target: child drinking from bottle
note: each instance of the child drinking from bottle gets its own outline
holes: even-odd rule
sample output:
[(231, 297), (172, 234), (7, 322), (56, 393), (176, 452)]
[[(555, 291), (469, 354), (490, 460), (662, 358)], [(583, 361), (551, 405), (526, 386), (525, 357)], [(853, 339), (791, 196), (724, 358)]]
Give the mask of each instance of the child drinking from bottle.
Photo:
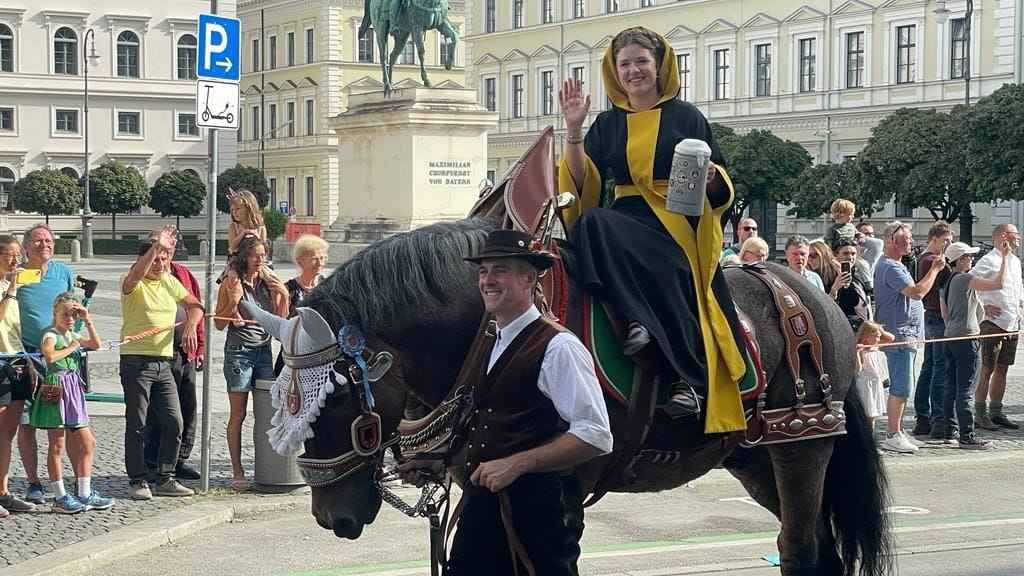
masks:
[[(56, 496), (51, 510), (56, 513), (72, 514), (89, 510), (103, 510), (112, 507), (115, 499), (102, 497), (91, 485), (92, 463), (96, 445), (95, 438), (89, 426), (82, 379), (79, 369), (80, 347), (96, 349), (102, 343), (86, 308), (79, 303), (69, 291), (56, 296), (53, 307), (53, 324), (44, 331), (40, 347), (47, 369), (46, 376), (36, 391), (30, 418), (31, 426), (47, 430), (49, 443), (47, 466), (51, 486)], [(73, 449), (69, 451), (77, 485), (75, 495), (68, 494), (63, 482), (61, 461), (66, 437)], [(74, 333), (74, 326), (79, 318), (85, 325), (87, 336)]]

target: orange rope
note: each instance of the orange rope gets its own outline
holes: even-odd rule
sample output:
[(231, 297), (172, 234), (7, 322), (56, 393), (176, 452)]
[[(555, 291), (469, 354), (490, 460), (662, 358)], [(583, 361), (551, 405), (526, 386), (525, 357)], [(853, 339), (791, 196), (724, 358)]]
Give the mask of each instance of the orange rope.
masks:
[[(186, 323), (186, 321), (182, 321), (166, 326), (152, 328), (136, 334), (123, 337), (113, 345), (119, 345), (131, 342), (155, 335), (163, 332), (175, 329), (177, 327)], [(217, 316), (212, 313), (204, 313), (203, 318), (210, 317), (216, 320), (224, 320), (236, 322), (251, 323), (259, 323), (255, 320), (251, 320), (238, 317), (227, 317)]]
[(857, 349), (872, 348), (880, 348), (896, 346), (924, 344), (969, 340), (1008, 337), (1018, 337), (1022, 332), (1004, 332), (993, 334), (960, 336), (954, 337), (945, 337), (941, 338), (898, 341), (884, 343), (880, 343), (870, 346), (861, 344), (857, 344)]

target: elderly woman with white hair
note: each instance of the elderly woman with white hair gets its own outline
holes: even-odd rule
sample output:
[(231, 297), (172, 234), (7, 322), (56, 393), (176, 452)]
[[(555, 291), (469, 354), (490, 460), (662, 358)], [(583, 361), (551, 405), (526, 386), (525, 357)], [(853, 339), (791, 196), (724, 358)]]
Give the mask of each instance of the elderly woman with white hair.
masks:
[[(320, 237), (308, 234), (304, 234), (298, 238), (293, 248), (292, 259), (299, 269), (299, 274), (285, 283), (289, 296), (289, 317), (296, 314), (295, 310), (304, 296), (324, 279), (323, 272), (327, 259), (328, 243)], [(275, 362), (274, 371), (275, 375), (279, 375), (283, 367), (283, 356), (279, 353)]]

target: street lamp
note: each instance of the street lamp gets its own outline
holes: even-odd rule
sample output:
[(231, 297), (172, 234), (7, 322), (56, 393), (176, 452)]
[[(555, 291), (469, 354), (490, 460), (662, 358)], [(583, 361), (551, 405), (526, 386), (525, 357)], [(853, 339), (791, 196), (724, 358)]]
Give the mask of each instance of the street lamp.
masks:
[(93, 214), (90, 205), (90, 178), (89, 171), (90, 161), (89, 138), (89, 92), (88, 75), (90, 66), (99, 66), (99, 56), (95, 51), (94, 30), (90, 28), (86, 32), (83, 39), (84, 104), (83, 126), (84, 142), (84, 190), (83, 209), (81, 218), (82, 222), (82, 257), (87, 258), (93, 258), (92, 223)]
[(259, 152), (258, 159), (258, 168), (262, 174), (263, 173), (264, 163), (265, 139), (271, 137), (280, 130), (294, 123), (294, 118), (293, 118), (270, 130), (260, 136)]
[[(966, 10), (964, 16), (964, 44), (963, 77), (965, 84), (964, 104), (966, 108), (970, 106), (971, 76), (971, 27), (973, 11), (973, 0), (966, 0)], [(973, 240), (973, 214), (969, 202), (960, 213), (960, 229), (962, 241), (970, 244)], [(933, 12), (935, 20), (940, 26), (945, 24), (949, 19), (950, 12), (946, 6), (946, 0), (937, 0), (937, 7)]]

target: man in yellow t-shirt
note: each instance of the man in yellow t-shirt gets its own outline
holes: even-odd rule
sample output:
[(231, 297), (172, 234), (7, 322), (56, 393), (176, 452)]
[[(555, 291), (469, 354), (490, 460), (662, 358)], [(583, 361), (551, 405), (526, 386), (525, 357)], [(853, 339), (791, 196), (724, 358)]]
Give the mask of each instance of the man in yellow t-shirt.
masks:
[[(182, 432), (182, 419), (176, 383), (171, 372), (173, 349), (173, 328), (124, 344), (120, 349), (120, 375), (125, 398), (126, 429), (125, 440), (125, 462), (130, 484), (129, 494), (132, 499), (147, 500), (154, 496), (188, 496), (194, 494), (193, 490), (182, 485), (173, 476), (178, 456)], [(177, 232), (174, 226), (165, 226), (140, 245), (139, 256), (129, 273), (121, 278), (122, 326), (121, 337), (132, 336), (154, 328), (167, 328), (174, 325), (178, 305), (188, 312), (181, 344), (187, 352), (197, 347), (196, 328), (203, 316), (201, 304), (170, 273), (170, 256), (174, 246)], [(156, 485), (151, 490), (146, 480), (145, 449), (145, 422), (151, 402), (161, 428)]]

